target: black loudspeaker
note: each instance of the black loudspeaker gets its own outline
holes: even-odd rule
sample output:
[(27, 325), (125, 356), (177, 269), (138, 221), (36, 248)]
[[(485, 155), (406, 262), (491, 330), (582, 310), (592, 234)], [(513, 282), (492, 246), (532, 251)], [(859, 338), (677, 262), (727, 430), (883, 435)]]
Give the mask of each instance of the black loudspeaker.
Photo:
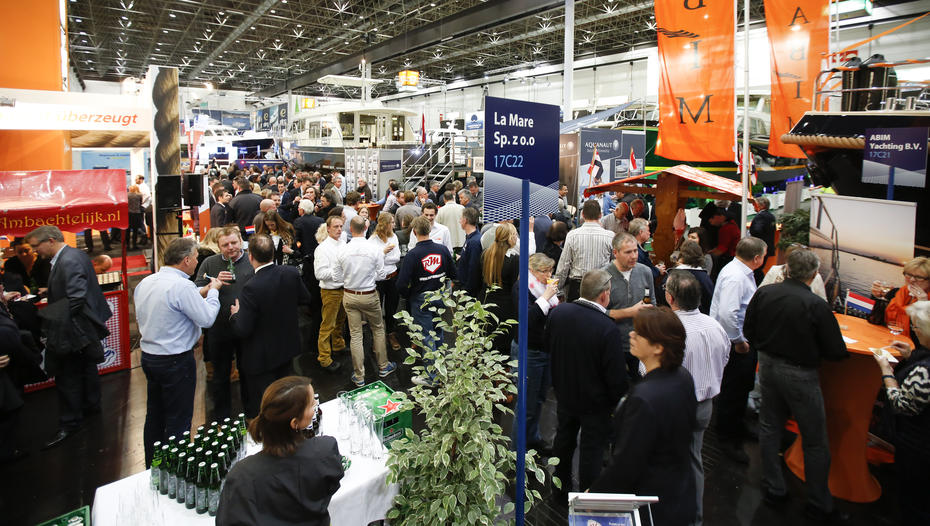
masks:
[(204, 175), (198, 174), (184, 174), (182, 187), (184, 207), (189, 207), (202, 206), (204, 201)]
[(181, 196), (182, 196), (181, 187), (181, 175), (158, 175), (156, 181), (155, 198), (158, 209), (165, 210), (178, 209), (182, 207)]

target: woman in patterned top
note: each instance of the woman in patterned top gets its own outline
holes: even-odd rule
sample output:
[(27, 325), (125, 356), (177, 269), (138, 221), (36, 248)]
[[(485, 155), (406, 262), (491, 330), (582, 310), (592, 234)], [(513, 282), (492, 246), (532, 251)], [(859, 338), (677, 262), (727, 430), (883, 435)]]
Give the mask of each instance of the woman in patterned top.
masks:
[[(879, 355), (874, 356), (882, 372), (882, 379), (891, 408), (895, 415), (895, 465), (899, 475), (899, 490), (903, 524), (930, 524), (930, 503), (925, 494), (930, 485), (930, 450), (927, 446), (930, 441), (930, 350), (920, 344), (913, 350), (905, 343), (896, 341), (892, 345), (904, 358), (894, 372), (886, 359)], [(921, 342), (930, 341), (930, 301), (916, 301), (905, 308), (910, 319), (911, 327)]]

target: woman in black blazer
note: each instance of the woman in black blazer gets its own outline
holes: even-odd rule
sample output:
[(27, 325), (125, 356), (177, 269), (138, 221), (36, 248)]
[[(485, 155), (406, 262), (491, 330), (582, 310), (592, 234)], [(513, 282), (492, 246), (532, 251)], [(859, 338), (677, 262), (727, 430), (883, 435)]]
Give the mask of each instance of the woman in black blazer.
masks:
[[(643, 363), (647, 372), (641, 381), (633, 387), (615, 414), (614, 425), (617, 436), (610, 463), (590, 488), (590, 492), (613, 493), (629, 493), (644, 496), (659, 496), (659, 502), (651, 507), (656, 524), (662, 526), (688, 525), (694, 521), (696, 514), (696, 487), (690, 464), (690, 448), (692, 432), (696, 425), (696, 402), (693, 381), (689, 372), (681, 366), (685, 344), (685, 330), (675, 313), (666, 307), (641, 310), (634, 320), (634, 331), (629, 333), (631, 353)], [(643, 513), (644, 523), (648, 523), (648, 513)]]
[(330, 524), (328, 509), (331, 498), (339, 488), (344, 472), (336, 440), (328, 436), (306, 438), (316, 407), (309, 378), (290, 376), (275, 381), (266, 389), (262, 398), (260, 414), (249, 424), (249, 432), (253, 440), (263, 444), (263, 450), (240, 461), (230, 470), (222, 492), (216, 518), (216, 526), (282, 526), (286, 525), (325, 526)]

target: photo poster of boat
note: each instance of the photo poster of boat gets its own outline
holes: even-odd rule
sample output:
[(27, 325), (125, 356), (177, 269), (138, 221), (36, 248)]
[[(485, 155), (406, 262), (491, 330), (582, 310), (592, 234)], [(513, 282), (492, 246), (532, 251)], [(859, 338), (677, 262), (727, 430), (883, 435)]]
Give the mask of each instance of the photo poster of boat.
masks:
[(916, 203), (826, 194), (812, 195), (811, 204), (809, 246), (821, 259), (820, 273), (826, 285), (828, 298), (832, 304), (836, 297), (844, 298), (849, 290), (869, 297), (873, 281), (878, 280), (887, 282), (896, 288), (903, 285), (903, 265), (914, 257), (914, 247), (916, 220)]
[(288, 104), (285, 103), (263, 108), (256, 111), (255, 116), (255, 131), (269, 131), (277, 128), (286, 129), (288, 121)]
[(618, 130), (610, 130), (587, 128), (583, 128), (579, 133), (580, 152), (577, 176), (577, 189), (578, 203), (584, 203), (583, 193), (585, 189), (592, 186), (614, 181), (626, 176), (625, 172), (619, 175), (615, 169), (615, 161), (619, 161), (623, 156), (622, 141), (622, 132)]

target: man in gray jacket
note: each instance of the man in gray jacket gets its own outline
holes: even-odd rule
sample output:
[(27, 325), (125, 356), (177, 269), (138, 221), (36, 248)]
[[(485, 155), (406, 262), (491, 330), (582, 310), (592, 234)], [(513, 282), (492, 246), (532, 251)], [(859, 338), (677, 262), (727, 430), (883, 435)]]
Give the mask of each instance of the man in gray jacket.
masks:
[[(624, 353), (627, 365), (627, 372), (630, 379), (639, 378), (638, 359), (629, 352), (629, 334), (633, 329), (633, 318), (642, 308), (649, 308), (655, 305), (652, 273), (648, 267), (637, 262), (638, 252), (638, 243), (630, 233), (621, 232), (612, 239), (613, 260), (604, 267), (611, 277), (611, 286), (610, 301), (607, 307), (609, 316), (616, 321), (622, 337), (620, 343)], [(649, 301), (643, 301), (648, 297)]]

